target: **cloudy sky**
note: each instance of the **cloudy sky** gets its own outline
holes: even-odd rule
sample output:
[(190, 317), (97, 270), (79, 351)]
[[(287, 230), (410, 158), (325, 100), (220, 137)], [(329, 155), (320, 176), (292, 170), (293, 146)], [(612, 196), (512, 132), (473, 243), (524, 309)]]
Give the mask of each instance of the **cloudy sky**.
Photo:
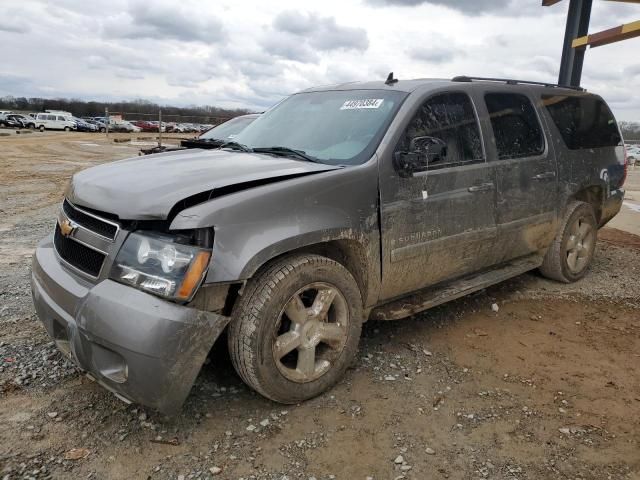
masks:
[[(117, 100), (142, 98), (175, 105), (204, 104), (262, 110), (290, 93), (314, 85), (385, 77), (392, 69), (398, 78), (443, 77), (465, 74), (556, 81), (568, 1), (544, 9), (538, 0), (324, 0), (320, 3), (295, 0), (89, 0), (1, 0), (0, 5), (0, 96), (8, 95)], [(583, 86), (604, 96), (620, 120), (640, 120), (640, 37), (628, 41), (587, 51), (583, 80)], [(640, 19), (640, 6), (595, 0), (591, 23), (591, 32)]]

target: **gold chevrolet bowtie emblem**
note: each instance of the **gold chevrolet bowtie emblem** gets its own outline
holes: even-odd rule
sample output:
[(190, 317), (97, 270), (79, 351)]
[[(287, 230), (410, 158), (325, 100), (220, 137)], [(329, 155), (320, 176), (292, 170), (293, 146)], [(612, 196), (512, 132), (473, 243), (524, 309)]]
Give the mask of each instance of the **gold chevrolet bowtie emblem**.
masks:
[(69, 220), (65, 219), (60, 224), (60, 229), (61, 233), (64, 237), (68, 237), (76, 228), (76, 225)]

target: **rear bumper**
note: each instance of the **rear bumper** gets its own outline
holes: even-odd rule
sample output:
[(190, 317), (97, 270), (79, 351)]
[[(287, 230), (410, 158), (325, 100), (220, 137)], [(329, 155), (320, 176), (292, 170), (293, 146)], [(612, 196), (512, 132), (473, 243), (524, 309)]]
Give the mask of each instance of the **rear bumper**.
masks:
[(611, 190), (609, 196), (605, 199), (603, 203), (599, 226), (602, 227), (616, 215), (617, 215), (621, 208), (624, 198), (625, 194), (625, 190), (622, 188), (620, 188), (615, 190)]
[(228, 317), (175, 304), (107, 279), (94, 285), (69, 272), (60, 262), (49, 237), (39, 245), (33, 258), (32, 279), (32, 292), (35, 308), (48, 333), (61, 351), (102, 385), (127, 401), (143, 404), (168, 414), (174, 413), (180, 409), (211, 347), (229, 321)]

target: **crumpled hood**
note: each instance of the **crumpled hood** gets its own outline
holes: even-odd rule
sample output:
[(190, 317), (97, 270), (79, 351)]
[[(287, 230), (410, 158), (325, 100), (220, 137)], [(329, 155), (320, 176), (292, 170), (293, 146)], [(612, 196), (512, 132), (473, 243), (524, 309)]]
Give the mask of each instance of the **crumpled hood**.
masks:
[(190, 196), (224, 187), (255, 181), (334, 170), (341, 167), (302, 161), (287, 157), (222, 150), (205, 150), (196, 149), (131, 158), (94, 167), (75, 174), (66, 193), (67, 198), (74, 204), (117, 215), (122, 220), (166, 219), (174, 205)]

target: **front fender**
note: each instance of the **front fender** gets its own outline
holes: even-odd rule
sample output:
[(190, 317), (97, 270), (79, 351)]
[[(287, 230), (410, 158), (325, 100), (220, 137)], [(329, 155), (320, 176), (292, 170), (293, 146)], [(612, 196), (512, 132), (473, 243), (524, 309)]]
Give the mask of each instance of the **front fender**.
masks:
[[(211, 227), (215, 229), (213, 253), (210, 267), (205, 282), (209, 283), (242, 281), (250, 278), (259, 267), (275, 257), (304, 246), (335, 240), (345, 239), (358, 241), (369, 254), (368, 259), (379, 259), (378, 186), (376, 161), (372, 160), (366, 164), (327, 172), (323, 172), (252, 188), (217, 198), (182, 211), (177, 214), (171, 225), (171, 230)], [(377, 265), (366, 265), (367, 271), (373, 269), (379, 273), (379, 261)]]

